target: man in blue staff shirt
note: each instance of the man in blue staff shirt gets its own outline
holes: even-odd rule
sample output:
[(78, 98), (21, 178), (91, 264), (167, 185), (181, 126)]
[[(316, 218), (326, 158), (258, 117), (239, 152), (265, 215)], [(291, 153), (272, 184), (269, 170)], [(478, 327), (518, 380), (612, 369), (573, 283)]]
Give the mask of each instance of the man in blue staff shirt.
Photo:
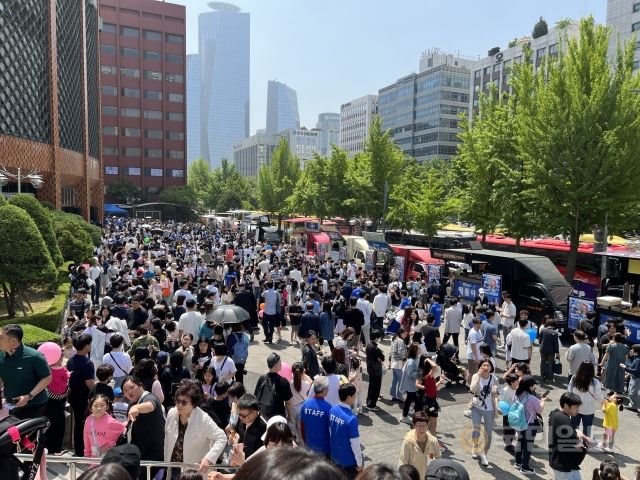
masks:
[(301, 427), (301, 434), (307, 448), (320, 454), (325, 456), (329, 456), (331, 452), (329, 425), (330, 411), (333, 407), (325, 399), (329, 389), (329, 379), (325, 376), (318, 376), (314, 379), (313, 386), (314, 396), (303, 402), (300, 413)]
[(439, 302), (439, 295), (432, 295), (432, 303), (429, 309), (429, 313), (433, 314), (435, 318), (433, 327), (439, 328), (441, 323), (442, 310), (442, 306)]
[(331, 408), (329, 421), (330, 431), (331, 455), (331, 460), (344, 471), (348, 479), (353, 480), (363, 468), (363, 460), (360, 441), (357, 416), (353, 414), (352, 408), (356, 399), (356, 386), (350, 382), (339, 387), (339, 392), (340, 403)]

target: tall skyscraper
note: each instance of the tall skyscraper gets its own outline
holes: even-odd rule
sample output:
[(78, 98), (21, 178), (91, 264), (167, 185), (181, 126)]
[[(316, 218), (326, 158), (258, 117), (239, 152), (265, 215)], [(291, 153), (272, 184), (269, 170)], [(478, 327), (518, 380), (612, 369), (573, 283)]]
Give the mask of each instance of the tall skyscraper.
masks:
[(634, 62), (633, 67), (636, 71), (640, 66), (640, 2), (637, 0), (607, 0), (607, 26), (612, 29), (609, 51), (609, 55), (611, 59), (615, 59), (616, 48), (619, 40), (621, 47), (626, 42), (630, 41), (633, 34), (636, 33), (636, 42), (634, 54)]
[(143, 194), (152, 198), (165, 187), (184, 185), (186, 181), (185, 128), (185, 6), (151, 0), (100, 0), (100, 14), (104, 21), (101, 36), (101, 57), (103, 152), (106, 185), (126, 179), (141, 189)]
[(199, 52), (201, 72), (200, 121), (200, 155), (210, 162), (213, 168), (218, 166), (223, 158), (232, 159), (234, 144), (249, 136), (250, 122), (250, 15), (232, 4), (220, 2), (210, 2), (209, 6), (213, 11), (199, 14)]
[(325, 113), (320, 113), (318, 116), (318, 121), (315, 128), (330, 131), (340, 132), (340, 113), (327, 112)]
[(338, 113), (327, 112), (318, 114), (318, 121), (316, 125), (316, 129), (319, 133), (319, 153), (323, 156), (330, 156), (332, 145), (339, 145), (340, 127), (340, 114)]
[(290, 128), (295, 129), (300, 127), (299, 115), (296, 91), (285, 84), (274, 80), (268, 82), (267, 106), (266, 133), (272, 134), (276, 134)]
[(186, 100), (187, 132), (187, 163), (188, 165), (201, 156), (201, 69), (200, 56), (196, 54), (187, 55), (186, 92), (187, 96)]

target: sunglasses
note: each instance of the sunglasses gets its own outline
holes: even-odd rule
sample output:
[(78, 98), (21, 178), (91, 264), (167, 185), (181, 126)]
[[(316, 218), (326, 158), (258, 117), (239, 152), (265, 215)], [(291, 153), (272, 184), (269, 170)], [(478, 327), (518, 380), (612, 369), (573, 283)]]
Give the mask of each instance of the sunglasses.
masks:
[(246, 418), (253, 414), (255, 412), (251, 411), (253, 412), (245, 413), (247, 414), (238, 413), (239, 417), (244, 419), (245, 418)]
[(191, 403), (189, 400), (181, 399), (176, 399), (175, 402), (176, 407), (177, 405), (186, 406)]

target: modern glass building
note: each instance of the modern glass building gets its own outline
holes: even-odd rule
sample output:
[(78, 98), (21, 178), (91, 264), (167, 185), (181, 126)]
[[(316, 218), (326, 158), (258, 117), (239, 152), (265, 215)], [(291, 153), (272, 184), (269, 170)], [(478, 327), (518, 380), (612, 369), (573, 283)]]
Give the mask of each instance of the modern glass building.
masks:
[(287, 129), (296, 129), (300, 127), (299, 115), (296, 91), (285, 84), (274, 80), (268, 82), (267, 106), (266, 129), (266, 133), (275, 134), (279, 133)]
[(199, 14), (199, 53), (201, 69), (200, 124), (200, 155), (209, 161), (213, 168), (218, 166), (223, 158), (233, 159), (233, 145), (249, 136), (250, 124), (250, 15), (231, 4), (220, 2), (212, 2), (208, 4), (213, 11)]
[(200, 103), (201, 99), (201, 71), (200, 56), (197, 54), (187, 55), (186, 92), (187, 143), (187, 163), (189, 164), (201, 156), (201, 132), (200, 125), (201, 107)]
[(379, 114), (382, 120), (382, 130), (390, 130), (391, 137), (405, 153), (421, 161), (439, 158), (447, 159), (456, 154), (460, 129), (459, 114), (468, 114), (471, 71), (468, 65), (445, 62), (418, 74), (414, 73), (404, 77), (379, 91)]

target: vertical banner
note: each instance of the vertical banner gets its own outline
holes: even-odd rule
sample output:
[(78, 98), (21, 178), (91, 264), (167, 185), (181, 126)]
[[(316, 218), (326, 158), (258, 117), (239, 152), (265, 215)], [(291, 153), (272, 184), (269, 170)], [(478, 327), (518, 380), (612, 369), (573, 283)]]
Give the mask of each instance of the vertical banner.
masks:
[(436, 265), (428, 264), (427, 267), (428, 284), (430, 285), (433, 283), (438, 283), (441, 277), (441, 269), (440, 265)]
[(482, 285), (484, 289), (486, 297), (488, 297), (489, 303), (494, 303), (499, 306), (501, 301), (502, 280), (502, 276), (494, 274), (482, 274)]
[(398, 270), (398, 277), (400, 281), (404, 281), (405, 275), (405, 258), (402, 256), (395, 256), (395, 265)]
[(369, 272), (373, 271), (374, 269), (375, 264), (374, 259), (374, 252), (373, 250), (369, 250), (365, 252), (365, 270)]
[(324, 261), (326, 258), (326, 251), (327, 245), (323, 243), (319, 243), (318, 245), (317, 243), (318, 253), (318, 257), (319, 261)]
[(568, 321), (567, 325), (570, 330), (577, 330), (581, 321), (587, 319), (587, 313), (595, 310), (595, 301), (591, 300), (583, 299), (570, 296), (568, 300)]
[(341, 246), (339, 250), (339, 260), (347, 260), (347, 251), (348, 251), (346, 246)]

